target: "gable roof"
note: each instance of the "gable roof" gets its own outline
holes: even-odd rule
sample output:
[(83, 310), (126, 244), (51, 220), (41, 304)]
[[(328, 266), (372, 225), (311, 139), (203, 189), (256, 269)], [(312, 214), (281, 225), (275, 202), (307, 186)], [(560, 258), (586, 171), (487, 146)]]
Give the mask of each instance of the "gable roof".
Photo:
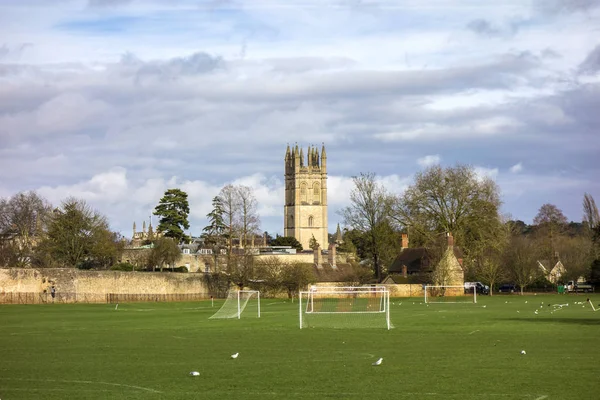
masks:
[[(422, 247), (418, 248), (404, 248), (394, 260), (388, 270), (389, 274), (396, 273), (401, 273), (404, 265), (407, 267), (407, 274), (432, 272), (434, 266), (431, 264), (431, 253), (429, 249)], [(453, 246), (453, 250), (454, 256), (458, 259), (460, 264), (462, 265), (461, 259), (463, 258), (462, 250), (457, 246)]]

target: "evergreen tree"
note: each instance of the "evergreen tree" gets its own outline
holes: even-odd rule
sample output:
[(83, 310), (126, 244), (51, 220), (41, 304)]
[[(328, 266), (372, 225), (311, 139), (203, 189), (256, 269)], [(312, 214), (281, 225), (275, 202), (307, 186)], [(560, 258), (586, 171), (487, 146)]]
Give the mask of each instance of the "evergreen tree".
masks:
[(213, 197), (212, 203), (213, 209), (206, 215), (210, 223), (203, 230), (202, 236), (207, 244), (220, 245), (227, 237), (227, 226), (224, 221), (224, 210), (222, 200), (219, 196)]
[(157, 232), (162, 232), (164, 237), (171, 237), (178, 243), (191, 241), (189, 236), (185, 234), (184, 229), (189, 229), (189, 224), (188, 219), (189, 211), (188, 194), (179, 189), (168, 189), (156, 207), (153, 214), (159, 217), (159, 224), (157, 228)]

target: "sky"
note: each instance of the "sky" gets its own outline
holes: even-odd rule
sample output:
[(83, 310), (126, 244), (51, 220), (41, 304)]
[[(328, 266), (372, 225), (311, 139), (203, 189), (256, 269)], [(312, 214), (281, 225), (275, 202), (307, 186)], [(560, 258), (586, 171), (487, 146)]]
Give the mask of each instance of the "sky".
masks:
[(583, 193), (600, 198), (600, 0), (506, 0), (498, 3), (478, 0), (181, 0), (0, 0), (0, 197), (9, 197), (21, 191), (35, 190), (55, 205), (71, 195), (85, 200), (108, 218), (111, 228), (130, 238), (132, 224), (148, 220), (165, 190), (177, 187), (189, 193), (191, 235), (200, 236), (213, 197), (228, 183), (252, 186), (258, 202), (263, 232), (283, 234), (283, 172), (286, 144), (327, 146), (329, 231), (342, 221), (338, 211), (348, 205), (353, 176), (371, 171), (391, 193), (400, 194), (412, 183), (416, 173), (431, 165), (471, 164), (479, 174), (493, 178), (501, 189), (502, 212), (530, 224), (543, 203), (558, 205), (570, 221), (581, 221)]

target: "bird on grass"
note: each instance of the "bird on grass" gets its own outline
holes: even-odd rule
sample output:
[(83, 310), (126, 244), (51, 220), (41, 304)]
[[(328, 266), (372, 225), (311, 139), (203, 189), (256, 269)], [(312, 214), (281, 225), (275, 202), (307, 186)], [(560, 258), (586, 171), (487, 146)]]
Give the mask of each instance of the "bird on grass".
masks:
[(188, 375), (193, 376), (198, 376), (200, 375), (198, 371), (193, 371)]
[(239, 351), (238, 353), (232, 354), (231, 357), (232, 359), (236, 359), (239, 355)]
[(383, 358), (379, 358), (378, 360), (371, 364), (374, 366), (377, 366), (382, 364)]

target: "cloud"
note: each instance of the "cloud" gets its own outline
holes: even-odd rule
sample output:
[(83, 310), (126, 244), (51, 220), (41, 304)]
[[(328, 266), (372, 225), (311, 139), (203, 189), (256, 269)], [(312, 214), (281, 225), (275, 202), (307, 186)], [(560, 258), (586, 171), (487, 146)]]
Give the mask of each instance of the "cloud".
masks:
[(600, 71), (600, 45), (597, 45), (587, 56), (583, 62), (579, 66), (579, 73), (587, 75), (591, 75), (595, 74)]
[(429, 155), (422, 157), (417, 160), (417, 164), (421, 166), (422, 167), (428, 167), (434, 165), (436, 165), (440, 163), (441, 159), (440, 155), (435, 154), (437, 155)]
[(131, 0), (88, 0), (88, 6), (93, 8), (98, 7), (111, 7), (124, 5), (129, 4), (133, 1)]
[(591, 10), (600, 6), (600, 3), (596, 0), (535, 0), (534, 5), (538, 10), (544, 13), (549, 14), (571, 13), (578, 12), (583, 12)]
[(475, 166), (474, 169), (475, 175), (476, 175), (478, 179), (491, 178), (489, 179), (495, 180), (498, 176), (498, 168), (490, 168), (478, 166)]
[(502, 31), (498, 28), (494, 26), (488, 21), (484, 19), (476, 19), (469, 22), (466, 27), (473, 32), (481, 35), (488, 36), (497, 36), (502, 34)]
[(510, 167), (510, 172), (514, 173), (518, 173), (522, 171), (523, 169), (522, 163), (520, 162)]

